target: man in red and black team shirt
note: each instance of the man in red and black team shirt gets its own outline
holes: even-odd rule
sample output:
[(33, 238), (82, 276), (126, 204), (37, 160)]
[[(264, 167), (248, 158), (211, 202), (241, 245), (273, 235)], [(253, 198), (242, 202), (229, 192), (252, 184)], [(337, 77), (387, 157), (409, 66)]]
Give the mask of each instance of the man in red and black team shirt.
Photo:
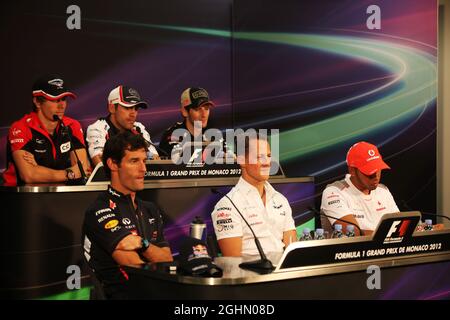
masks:
[(54, 75), (40, 77), (34, 84), (32, 94), (33, 100), (33, 111), (11, 125), (8, 136), (7, 149), (8, 168), (3, 175), (5, 185), (17, 185), (37, 183), (63, 182), (80, 178), (81, 174), (76, 162), (76, 156), (72, 153), (76, 151), (86, 173), (90, 172), (89, 163), (85, 147), (82, 129), (79, 122), (64, 115), (67, 107), (66, 97), (77, 97), (66, 88), (61, 77)]
[(141, 135), (136, 135), (129, 131), (125, 131), (107, 139), (105, 145), (102, 158), (106, 175), (111, 178), (111, 184), (106, 192), (101, 194), (87, 210), (84, 218), (82, 240), (84, 257), (103, 286), (105, 294), (107, 299), (127, 299), (126, 291), (127, 275), (120, 265), (138, 265), (147, 262), (169, 262), (173, 261), (170, 248), (164, 237), (163, 228), (162, 212), (154, 203), (143, 201), (136, 197), (136, 192), (144, 188), (144, 178), (146, 170), (145, 162), (147, 158), (147, 143)]

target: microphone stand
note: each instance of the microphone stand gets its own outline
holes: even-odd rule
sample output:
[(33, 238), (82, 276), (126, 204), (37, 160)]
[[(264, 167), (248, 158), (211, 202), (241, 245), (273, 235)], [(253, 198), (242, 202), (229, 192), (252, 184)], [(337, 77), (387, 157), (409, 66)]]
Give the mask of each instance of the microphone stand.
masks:
[(240, 211), (229, 197), (216, 189), (210, 189), (213, 193), (221, 195), (227, 198), (231, 203), (245, 222), (249, 228), (253, 235), (255, 243), (261, 259), (253, 261), (243, 262), (239, 265), (240, 268), (255, 271), (259, 273), (269, 273), (275, 269), (272, 263), (266, 256), (259, 241), (252, 228)]
[(162, 153), (165, 157), (169, 159), (171, 158), (167, 153), (167, 152), (155, 144), (151, 141), (147, 140), (144, 136), (140, 128), (136, 126), (135, 128), (134, 128), (136, 132), (140, 134), (147, 143), (155, 148), (157, 151)]
[(58, 121), (59, 121), (60, 126), (61, 128), (61, 132), (68, 135), (70, 142), (70, 147), (71, 145), (70, 151), (73, 151), (75, 155), (78, 167), (81, 175), (81, 179), (84, 185), (86, 184), (88, 179), (84, 170), (84, 169), (75, 149), (72, 150), (72, 137), (69, 130), (63, 123), (62, 119), (57, 116), (58, 115), (53, 115), (53, 120)]
[(331, 216), (330, 216), (315, 209), (315, 208), (311, 206), (307, 207), (316, 214), (316, 215), (321, 216), (321, 215), (326, 217), (329, 218), (335, 219), (337, 221), (341, 221), (354, 226), (357, 228), (361, 236), (364, 236), (364, 232), (361, 229), (357, 224), (351, 222), (344, 219)]
[[(444, 218), (450, 221), (450, 218), (448, 216), (434, 213), (422, 211), (419, 212), (423, 215), (425, 215), (439, 217)], [(418, 210), (414, 210), (409, 206), (405, 200), (400, 200), (400, 202), (407, 210), (412, 211), (420, 211)]]

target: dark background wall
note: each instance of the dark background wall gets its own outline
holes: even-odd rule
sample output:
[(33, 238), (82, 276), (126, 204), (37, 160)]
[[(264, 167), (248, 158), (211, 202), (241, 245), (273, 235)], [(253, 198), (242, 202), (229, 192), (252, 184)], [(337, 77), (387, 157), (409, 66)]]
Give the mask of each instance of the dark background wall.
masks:
[[(84, 127), (106, 113), (106, 98), (111, 89), (122, 83), (135, 87), (150, 104), (150, 108), (140, 113), (140, 119), (149, 129), (154, 141), (158, 142), (164, 129), (179, 119), (179, 98), (182, 91), (189, 86), (204, 86), (217, 104), (210, 125), (221, 128), (243, 127), (281, 129), (280, 159), (288, 176), (314, 175), (317, 196), (329, 182), (342, 177), (346, 170), (344, 159), (347, 150), (354, 142), (364, 139), (378, 145), (393, 170), (384, 173), (383, 180), (389, 187), (399, 203), (406, 201), (411, 208), (427, 211), (436, 211), (436, 110), (437, 2), (432, 0), (362, 1), (268, 1), (197, 0), (189, 1), (171, 0), (163, 2), (137, 0), (129, 1), (18, 1), (3, 3), (0, 22), (1, 64), (2, 76), (0, 90), (3, 101), (0, 118), (0, 169), (5, 167), (5, 137), (10, 124), (31, 110), (31, 86), (37, 76), (46, 72), (60, 73), (79, 98), (70, 102), (67, 114), (79, 120)], [(66, 26), (66, 8), (73, 3), (81, 7), (81, 30), (68, 30)], [(366, 8), (373, 3), (381, 8), (381, 30), (368, 30)]]

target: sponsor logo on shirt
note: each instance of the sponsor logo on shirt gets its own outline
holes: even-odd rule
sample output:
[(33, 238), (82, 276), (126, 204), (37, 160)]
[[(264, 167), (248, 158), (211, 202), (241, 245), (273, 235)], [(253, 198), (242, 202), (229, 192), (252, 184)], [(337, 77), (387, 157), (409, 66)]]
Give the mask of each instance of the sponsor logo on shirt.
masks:
[(115, 232), (121, 229), (121, 227), (122, 226), (118, 225), (117, 226), (113, 228), (109, 231), (114, 232)]
[(365, 217), (365, 215), (363, 214), (353, 214), (354, 217), (358, 219), (364, 219)]
[(247, 217), (248, 219), (258, 217), (258, 215), (253, 213), (254, 214), (249, 214)]
[(107, 214), (103, 216), (98, 219), (98, 222), (101, 223), (105, 220), (109, 218), (111, 218), (115, 217), (115, 214), (113, 213), (109, 213), (111, 214)]
[(221, 207), (216, 210), (218, 211), (231, 211), (231, 208), (229, 207)]
[(46, 153), (47, 151), (47, 149), (35, 149), (34, 152), (39, 153)]
[(228, 219), (221, 219), (216, 221), (216, 224), (227, 224), (232, 223), (232, 219), (230, 218)]
[(386, 209), (386, 207), (380, 207), (382, 208), (377, 208), (376, 211), (381, 211)]
[(226, 231), (230, 231), (234, 229), (234, 225), (230, 224), (218, 224), (217, 227), (217, 231), (219, 232)]
[(333, 201), (329, 201), (328, 204), (329, 205), (336, 204), (340, 203), (340, 200), (331, 200)]
[(263, 224), (263, 221), (256, 221), (258, 222), (250, 223), (251, 226)]
[(231, 214), (229, 213), (223, 212), (219, 212), (217, 215), (218, 220), (220, 218), (226, 218), (230, 217)]
[(155, 222), (155, 218), (149, 218), (148, 221), (149, 219), (149, 224), (154, 224)]
[(109, 206), (113, 211), (116, 207), (116, 203), (111, 200), (109, 200)]
[(14, 128), (13, 127), (12, 132), (13, 136), (16, 136), (22, 132), (21, 130)]
[(338, 197), (340, 196), (338, 195), (337, 195), (332, 192), (333, 193), (326, 198), (328, 199)]
[(273, 207), (275, 209), (279, 209), (283, 207), (283, 204), (281, 204), (278, 206), (274, 204)]
[(95, 212), (95, 216), (97, 216), (107, 212), (111, 212), (112, 211), (111, 208), (103, 208), (105, 209), (101, 209)]
[(24, 139), (14, 139), (10, 140), (11, 145), (12, 144), (19, 143), (23, 143), (24, 141)]
[(45, 140), (44, 139), (40, 139), (36, 138), (35, 141), (37, 144), (44, 144), (45, 142)]
[(123, 218), (122, 221), (123, 224), (126, 225), (130, 225), (131, 224), (131, 220), (128, 218)]
[(112, 189), (108, 189), (108, 192), (112, 195), (117, 196), (115, 197), (120, 197), (122, 196), (113, 190)]
[(119, 221), (115, 219), (113, 220), (112, 220), (105, 224), (104, 228), (107, 229), (111, 229), (115, 227), (119, 224)]
[(70, 151), (71, 147), (71, 145), (70, 140), (69, 142), (62, 144), (61, 143), (60, 149), (61, 153), (64, 153)]

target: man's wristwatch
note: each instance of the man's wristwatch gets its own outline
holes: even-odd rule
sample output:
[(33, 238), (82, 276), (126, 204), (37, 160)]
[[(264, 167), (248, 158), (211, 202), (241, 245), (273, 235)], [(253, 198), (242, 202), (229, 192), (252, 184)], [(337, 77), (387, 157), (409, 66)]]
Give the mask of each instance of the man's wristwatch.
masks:
[(147, 250), (150, 245), (150, 241), (148, 239), (142, 238), (142, 246), (138, 251), (139, 253), (143, 253)]
[(75, 173), (71, 170), (73, 169), (68, 168), (66, 170), (65, 168), (66, 174), (67, 181), (68, 180), (74, 180), (75, 178)]

